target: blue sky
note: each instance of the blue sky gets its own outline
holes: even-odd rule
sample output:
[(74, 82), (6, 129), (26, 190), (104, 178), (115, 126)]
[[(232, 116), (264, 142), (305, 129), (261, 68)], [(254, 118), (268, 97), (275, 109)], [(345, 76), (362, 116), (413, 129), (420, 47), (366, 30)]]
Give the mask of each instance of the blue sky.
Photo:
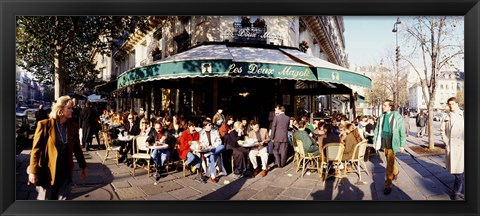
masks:
[[(344, 31), (346, 54), (347, 52), (350, 65), (363, 66), (374, 65), (379, 64), (380, 60), (387, 54), (387, 49), (393, 55), (395, 51), (395, 34), (392, 30), (398, 16), (344, 16), (345, 33)], [(412, 48), (408, 48), (406, 44), (402, 44), (402, 38), (400, 32), (404, 24), (405, 23), (399, 25), (399, 30), (398, 45), (400, 46), (402, 55), (407, 53)], [(457, 33), (457, 37), (463, 38), (463, 31), (460, 29), (463, 28), (463, 20), (459, 25), (461, 26), (456, 33)], [(404, 17), (400, 17), (400, 20), (406, 21), (412, 17)], [(463, 63), (459, 63), (460, 68), (462, 71), (464, 67)]]
[(350, 64), (354, 64), (360, 66), (378, 64), (382, 56), (384, 56), (387, 49), (395, 50), (395, 33), (392, 32), (393, 27), (397, 17), (393, 16), (344, 16), (345, 31), (344, 34), (346, 46), (346, 51), (349, 57)]

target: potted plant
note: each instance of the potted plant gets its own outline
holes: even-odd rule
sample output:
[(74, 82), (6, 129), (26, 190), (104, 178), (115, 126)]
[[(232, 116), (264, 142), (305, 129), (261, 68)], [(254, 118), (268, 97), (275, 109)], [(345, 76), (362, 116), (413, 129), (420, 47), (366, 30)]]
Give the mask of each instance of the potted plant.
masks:
[(250, 27), (251, 27), (251, 25), (250, 18), (246, 16), (242, 16), (241, 24), (243, 28)]
[(265, 20), (263, 19), (257, 18), (254, 23), (253, 25), (255, 26), (253, 27), (257, 27), (261, 28), (265, 27)]
[(299, 45), (300, 49), (304, 52), (306, 52), (308, 50), (309, 46), (307, 41), (305, 40), (303, 40)]

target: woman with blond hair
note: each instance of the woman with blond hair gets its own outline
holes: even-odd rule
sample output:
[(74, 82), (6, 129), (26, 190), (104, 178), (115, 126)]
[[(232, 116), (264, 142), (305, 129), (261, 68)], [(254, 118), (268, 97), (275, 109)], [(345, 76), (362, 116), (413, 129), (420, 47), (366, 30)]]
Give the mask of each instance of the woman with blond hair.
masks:
[(29, 167), (27, 168), (28, 176), (28, 182), (35, 185), (38, 193), (37, 200), (65, 200), (69, 199), (71, 189), (72, 175), (74, 163), (72, 154), (74, 154), (81, 170), (80, 177), (83, 180), (86, 176), (86, 170), (87, 164), (83, 155), (79, 137), (79, 127), (77, 122), (71, 121), (73, 110), (73, 102), (69, 96), (61, 96), (53, 106), (49, 118), (38, 122), (36, 131), (34, 135)]

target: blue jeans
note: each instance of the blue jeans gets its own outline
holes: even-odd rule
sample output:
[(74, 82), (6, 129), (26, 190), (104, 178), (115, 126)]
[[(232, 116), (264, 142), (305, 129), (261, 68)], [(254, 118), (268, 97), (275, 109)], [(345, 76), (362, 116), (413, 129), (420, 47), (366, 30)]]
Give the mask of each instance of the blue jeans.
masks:
[(198, 168), (200, 168), (201, 163), (201, 159), (195, 155), (191, 152), (188, 152), (187, 155), (186, 164), (188, 165), (192, 165)]
[(454, 195), (460, 194), (464, 194), (462, 193), (464, 177), (464, 173), (461, 174), (453, 174), (455, 178), (454, 185), (453, 184), (453, 189)]
[(216, 167), (215, 165), (217, 160), (219, 156), (219, 153), (223, 151), (225, 148), (225, 146), (224, 145), (220, 145), (211, 151), (212, 154), (209, 157), (209, 164), (211, 177), (215, 177)]
[(165, 165), (170, 155), (170, 154), (169, 150), (165, 149), (155, 149), (151, 154), (151, 156), (157, 167), (157, 169), (159, 169)]

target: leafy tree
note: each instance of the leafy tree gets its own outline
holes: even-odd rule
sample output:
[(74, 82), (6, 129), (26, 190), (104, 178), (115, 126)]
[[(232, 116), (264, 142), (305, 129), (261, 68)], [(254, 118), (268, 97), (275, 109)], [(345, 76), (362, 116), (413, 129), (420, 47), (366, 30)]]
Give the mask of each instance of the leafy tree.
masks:
[(36, 80), (43, 84), (50, 85), (55, 84), (55, 98), (66, 94), (71, 91), (84, 92), (89, 92), (99, 81), (97, 77), (99, 71), (95, 70), (95, 65), (94, 58), (96, 54), (104, 54), (111, 55), (111, 51), (123, 43), (129, 34), (137, 30), (145, 31), (148, 18), (146, 17), (118, 16), (114, 17), (108, 16), (19, 16), (17, 19), (16, 40), (17, 64), (28, 71), (32, 72)]
[[(463, 37), (457, 38), (458, 33), (461, 29), (458, 28), (459, 22), (463, 21), (461, 17), (443, 16), (430, 16), (426, 17), (416, 17), (412, 20), (406, 23), (406, 31), (405, 38), (407, 42), (413, 49), (412, 53), (402, 58), (413, 68), (419, 77), (422, 88), (423, 97), (426, 101), (428, 113), (428, 118), (427, 127), (430, 128), (433, 124), (433, 113), (437, 81), (436, 78), (442, 69), (449, 66), (452, 67), (455, 60), (464, 56), (464, 41)], [(428, 130), (429, 138), (429, 149), (434, 149), (433, 130)], [(423, 65), (418, 67), (418, 64)]]

